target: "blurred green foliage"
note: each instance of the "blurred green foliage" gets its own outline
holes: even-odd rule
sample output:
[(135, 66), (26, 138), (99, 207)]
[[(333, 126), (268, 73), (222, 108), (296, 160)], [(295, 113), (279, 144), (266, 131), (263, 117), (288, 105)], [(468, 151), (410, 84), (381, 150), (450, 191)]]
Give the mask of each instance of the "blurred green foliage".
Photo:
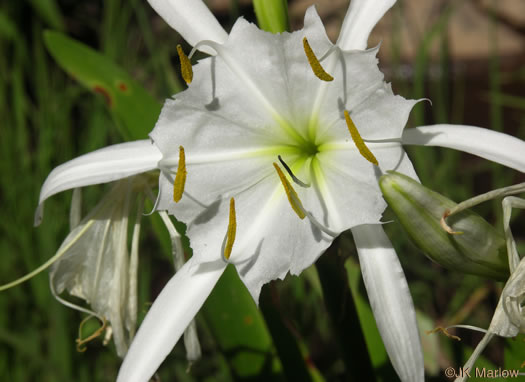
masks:
[[(181, 40), (154, 13), (144, 0), (82, 1), (30, 0), (4, 3), (0, 8), (0, 113), (2, 117), (0, 147), (0, 195), (3, 217), (0, 221), (0, 282), (7, 282), (30, 271), (54, 254), (67, 232), (69, 193), (62, 193), (48, 200), (43, 224), (36, 229), (31, 226), (41, 184), (52, 168), (81, 154), (126, 139), (144, 138), (156, 118), (143, 115), (137, 117), (108, 108), (108, 94), (114, 105), (128, 105), (125, 96), (140, 94), (148, 110), (158, 113), (162, 100), (183, 89), (179, 77), (175, 46)], [(322, 298), (325, 285), (314, 267), (302, 274), (264, 287), (259, 311), (229, 269), (230, 279), (213, 293), (221, 302), (229, 292), (231, 302), (242, 298), (251, 313), (250, 318), (228, 305), (231, 316), (225, 319), (213, 304), (197, 317), (204, 358), (188, 368), (183, 347), (179, 343), (158, 372), (162, 381), (293, 380), (294, 373), (313, 380), (374, 380), (372, 375), (360, 375), (349, 362), (349, 350), (337, 345), (339, 338), (361, 331), (359, 325), (341, 329), (332, 313), (338, 309)], [(50, 296), (47, 274), (41, 274), (23, 285), (0, 294), (0, 381), (114, 381), (120, 362), (112, 346), (103, 347), (100, 340), (90, 343), (86, 352), (77, 353), (74, 342), (82, 316), (62, 306)], [(505, 81), (524, 81), (521, 74), (502, 73), (497, 55), (490, 56), (484, 85), (466, 89), (463, 74), (451, 74), (449, 48), (446, 43), (446, 22), (454, 9), (449, 7), (435, 25), (431, 25), (419, 45), (412, 79), (392, 76), (393, 88), (406, 97), (432, 99), (434, 107), (422, 102), (415, 107), (412, 124), (445, 122), (468, 123), (471, 111), (463, 107), (479, 92), (484, 106), (490, 105), (490, 118), (484, 127), (506, 130), (506, 109), (525, 109), (525, 98), (505, 93)], [(386, 224), (386, 228), (398, 252), (425, 329), (440, 324), (466, 323), (487, 328), (501, 285), (478, 278), (447, 271), (428, 261), (412, 246), (398, 224)], [(515, 183), (521, 178), (513, 171), (449, 150), (431, 148), (408, 150), (425, 185), (458, 201), (490, 189)], [(353, 297), (372, 364), (378, 380), (391, 381), (392, 371), (372, 320), (358, 268), (351, 238), (343, 233), (337, 247), (340, 287)], [(141, 317), (146, 313), (148, 305), (170, 277), (172, 267), (165, 232), (158, 240), (158, 220), (145, 218), (141, 241), (139, 281)], [(463, 331), (461, 344), (437, 335), (428, 338), (422, 331), (428, 380), (445, 380), (441, 369), (462, 364), (481, 336)], [(104, 55), (108, 63), (94, 61), (92, 68), (102, 83), (89, 82), (84, 73), (71, 72), (78, 82), (63, 71), (51, 56), (64, 57), (81, 48), (69, 38), (81, 41)], [(490, 365), (517, 367), (516, 362), (525, 360), (525, 352), (521, 340), (506, 343), (497, 339), (484, 353)], [(240, 321), (260, 328), (252, 332), (259, 361), (235, 362), (235, 338)], [(427, 68), (431, 64), (427, 47), (433, 41), (440, 41), (440, 76), (429, 77)], [(502, 207), (497, 202), (481, 206), (477, 211), (500, 228)], [(227, 30), (236, 15), (252, 12), (233, 1), (229, 17), (221, 16)], [(399, 26), (403, 21), (402, 2), (393, 11), (392, 34), (400, 40)], [(84, 211), (95, 204), (105, 187), (87, 188)], [(45, 40), (63, 39), (66, 52), (45, 51)], [(523, 241), (525, 230), (522, 218), (513, 225), (518, 240)], [(512, 125), (511, 133), (525, 136), (525, 117), (519, 126)], [(397, 73), (402, 64), (393, 48), (392, 73)], [(126, 127), (140, 121), (133, 133)], [(122, 92), (121, 80), (132, 93)], [(102, 86), (96, 97), (90, 90)], [(251, 341), (242, 335), (236, 342)], [(281, 24), (270, 28), (287, 29)], [(387, 210), (385, 222), (392, 217)], [(57, 59), (64, 68), (69, 64)]]

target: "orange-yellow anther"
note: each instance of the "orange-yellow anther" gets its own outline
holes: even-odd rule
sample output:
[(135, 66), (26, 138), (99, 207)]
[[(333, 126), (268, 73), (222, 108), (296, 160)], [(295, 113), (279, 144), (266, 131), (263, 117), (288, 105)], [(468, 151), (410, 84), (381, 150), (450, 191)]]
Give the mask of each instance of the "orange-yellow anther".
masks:
[(180, 44), (178, 44), (177, 47), (177, 51), (178, 53), (181, 66), (181, 74), (184, 80), (187, 84), (191, 84), (193, 77), (193, 72), (191, 63), (189, 59), (184, 52)]
[(345, 109), (344, 113), (347, 126), (353, 140), (361, 155), (370, 162), (377, 166), (378, 162), (376, 158), (368, 148), (364, 142), (357, 129), (353, 121), (350, 117), (349, 113)]
[(277, 172), (285, 191), (290, 204), (295, 213), (299, 216), (300, 219), (304, 219), (306, 215), (305, 216), (304, 208), (296, 192), (280, 168), (277, 163), (274, 162), (273, 165)]
[(236, 235), (236, 220), (235, 201), (233, 197), (230, 200), (229, 219), (227, 232), (226, 237), (226, 243), (224, 249), (224, 258), (229, 259), (231, 254)]
[(179, 148), (179, 159), (178, 166), (174, 182), (174, 190), (173, 199), (177, 204), (181, 199), (184, 191), (187, 173), (185, 161), (185, 153), (184, 149), (181, 145)]
[(324, 70), (311, 47), (306, 37), (303, 37), (303, 43), (304, 53), (306, 54), (306, 58), (308, 58), (308, 62), (314, 73), (320, 80), (329, 82), (334, 80), (334, 78)]
[(303, 37), (303, 47), (309, 63), (315, 75), (320, 79), (328, 82), (333, 80), (334, 78), (324, 70), (319, 61), (315, 55), (306, 37)]

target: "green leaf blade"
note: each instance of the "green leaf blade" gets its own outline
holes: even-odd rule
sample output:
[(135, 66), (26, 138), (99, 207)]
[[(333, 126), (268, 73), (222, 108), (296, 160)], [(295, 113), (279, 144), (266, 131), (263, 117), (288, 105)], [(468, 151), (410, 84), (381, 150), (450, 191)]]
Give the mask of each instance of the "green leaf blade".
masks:
[(138, 83), (122, 69), (105, 56), (77, 41), (55, 31), (45, 31), (44, 36), (47, 49), (61, 67), (84, 86), (93, 92), (102, 95), (113, 116), (120, 122), (121, 132), (125, 139), (144, 139), (154, 126), (160, 113), (161, 105)]

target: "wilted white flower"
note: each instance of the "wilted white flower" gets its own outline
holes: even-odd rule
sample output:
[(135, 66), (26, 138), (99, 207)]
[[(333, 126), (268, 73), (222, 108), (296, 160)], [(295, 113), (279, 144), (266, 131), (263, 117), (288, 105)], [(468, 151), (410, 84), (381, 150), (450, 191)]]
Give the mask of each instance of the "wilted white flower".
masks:
[[(120, 357), (124, 357), (135, 333), (137, 316), (137, 290), (138, 244), (143, 197), (137, 201), (137, 197), (145, 186), (146, 176), (140, 175), (117, 181), (112, 188), (89, 214), (73, 228), (58, 250), (59, 258), (50, 269), (50, 284), (54, 295), (67, 306), (95, 315), (110, 324), (117, 352)], [(69, 302), (58, 296), (65, 290), (74, 296), (84, 299), (90, 306), (89, 310)], [(135, 203), (139, 203), (136, 214), (131, 247), (131, 251), (128, 250), (128, 233), (130, 212)]]

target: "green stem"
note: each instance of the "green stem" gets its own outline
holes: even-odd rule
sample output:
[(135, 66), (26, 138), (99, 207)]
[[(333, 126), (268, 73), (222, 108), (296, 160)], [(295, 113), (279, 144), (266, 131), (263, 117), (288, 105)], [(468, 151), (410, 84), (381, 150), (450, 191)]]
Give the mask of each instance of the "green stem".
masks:
[(257, 19), (260, 28), (271, 33), (280, 33), (289, 30), (289, 26), (287, 2), (286, 0), (254, 0), (253, 4)]
[(344, 266), (344, 258), (338, 254), (339, 244), (339, 237), (316, 262), (316, 266), (321, 284), (326, 308), (330, 316), (332, 325), (346, 368), (347, 380), (357, 380), (356, 375), (359, 381), (375, 381), (375, 374), (369, 354), (353, 298), (348, 286), (348, 281)]
[(262, 289), (260, 300), (260, 307), (273, 340), (278, 355), (283, 365), (283, 372), (289, 382), (295, 380), (308, 382), (312, 380), (307, 367), (296, 338), (292, 333), (289, 327), (290, 323), (287, 323), (279, 310), (279, 297), (271, 284)]

